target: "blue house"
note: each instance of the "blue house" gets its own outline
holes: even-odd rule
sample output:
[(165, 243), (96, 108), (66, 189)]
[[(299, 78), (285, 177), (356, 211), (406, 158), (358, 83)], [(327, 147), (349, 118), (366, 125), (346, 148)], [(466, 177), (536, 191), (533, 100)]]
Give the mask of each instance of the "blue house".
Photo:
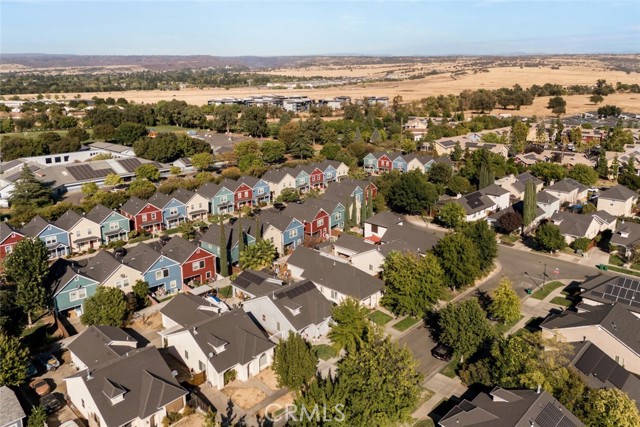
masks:
[[(220, 248), (220, 225), (212, 225), (200, 240), (200, 246), (206, 250), (214, 254), (216, 258), (216, 271), (220, 273), (220, 258), (221, 253)], [(230, 265), (238, 262), (240, 253), (238, 236), (239, 236), (237, 225), (232, 226), (227, 223), (223, 225), (225, 235), (227, 242), (227, 259)], [(251, 234), (251, 230), (243, 226), (243, 236), (245, 245), (248, 246), (255, 244), (256, 238)]]
[(393, 153), (389, 155), (392, 157), (392, 168), (393, 170), (397, 170), (402, 172), (406, 172), (407, 170), (407, 162), (405, 158), (401, 154), (395, 155), (394, 156)]
[(30, 237), (38, 238), (45, 243), (49, 252), (50, 259), (53, 259), (65, 256), (70, 254), (70, 240), (69, 233), (65, 230), (47, 221), (40, 216), (36, 216), (19, 231), (24, 235)]
[(272, 243), (280, 256), (286, 255), (295, 249), (303, 243), (304, 235), (304, 224), (300, 221), (288, 215), (281, 213), (277, 213), (271, 210), (265, 210), (260, 214), (259, 218), (262, 225), (262, 238)]
[(75, 262), (64, 259), (57, 259), (50, 268), (46, 281), (53, 300), (55, 313), (59, 315), (65, 315), (71, 311), (75, 311), (75, 314), (79, 316), (83, 314), (83, 304), (87, 297), (94, 295), (99, 285), (97, 281), (90, 278), (80, 273)]
[(377, 171), (377, 158), (373, 153), (369, 153), (364, 157), (363, 162), (363, 167), (365, 172), (374, 173)]
[(261, 179), (250, 176), (242, 176), (238, 181), (239, 184), (245, 184), (252, 188), (253, 200), (253, 205), (256, 206), (265, 205), (271, 203), (271, 193), (269, 184), (265, 181)]
[(234, 212), (234, 195), (233, 191), (223, 186), (218, 185), (214, 183), (206, 183), (195, 191), (210, 200), (210, 212), (216, 215)]
[(175, 228), (182, 222), (187, 221), (187, 208), (185, 204), (179, 200), (168, 195), (166, 195), (160, 192), (157, 192), (147, 201), (162, 211), (163, 221), (163, 226), (167, 229)]
[(149, 285), (150, 292), (171, 293), (179, 291), (182, 287), (182, 278), (181, 269), (179, 263), (161, 254), (153, 249), (145, 243), (140, 243), (131, 249), (123, 258), (123, 263), (139, 271), (142, 275), (144, 279)]
[(305, 192), (309, 190), (310, 186), (309, 173), (303, 169), (299, 166), (292, 169), (291, 172), (295, 179), (296, 187), (300, 192)]
[(106, 245), (114, 241), (121, 240), (128, 241), (128, 234), (131, 230), (130, 220), (126, 217), (116, 211), (110, 209), (100, 204), (94, 207), (90, 212), (86, 214), (86, 218), (100, 225), (100, 228), (102, 243)]
[(318, 163), (317, 166), (323, 171), (324, 177), (324, 184), (327, 185), (328, 183), (337, 181), (337, 172), (336, 168), (332, 165), (330, 161), (325, 160), (325, 161)]

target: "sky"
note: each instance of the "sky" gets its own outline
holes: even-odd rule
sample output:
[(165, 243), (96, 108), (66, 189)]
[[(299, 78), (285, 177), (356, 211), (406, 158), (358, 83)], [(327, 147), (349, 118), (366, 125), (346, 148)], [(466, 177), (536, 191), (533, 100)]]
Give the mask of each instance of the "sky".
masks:
[(89, 0), (65, 2), (49, 0), (0, 0), (0, 53), (35, 53), (113, 55), (212, 55), (216, 56), (337, 55), (457, 55), (597, 53), (640, 53), (640, 0), (598, 1), (558, 0), (554, 1), (486, 0), (469, 1), (449, 0), (324, 1), (316, 0), (281, 1), (213, 1)]

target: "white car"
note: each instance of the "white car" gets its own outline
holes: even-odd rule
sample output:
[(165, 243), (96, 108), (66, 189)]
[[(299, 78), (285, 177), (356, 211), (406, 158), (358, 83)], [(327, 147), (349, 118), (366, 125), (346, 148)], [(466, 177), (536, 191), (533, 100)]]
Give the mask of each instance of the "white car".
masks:
[(60, 427), (79, 427), (78, 422), (77, 424), (75, 420), (70, 420), (65, 422), (61, 424), (60, 423)]

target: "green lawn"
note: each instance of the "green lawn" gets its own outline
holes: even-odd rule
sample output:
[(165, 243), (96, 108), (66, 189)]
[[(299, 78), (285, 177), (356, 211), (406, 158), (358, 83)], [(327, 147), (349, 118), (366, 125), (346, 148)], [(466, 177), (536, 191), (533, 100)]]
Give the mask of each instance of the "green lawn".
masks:
[(180, 132), (186, 132), (190, 130), (196, 130), (194, 129), (189, 128), (185, 128), (178, 126), (148, 126), (147, 129), (149, 130), (153, 130), (158, 133)]
[(381, 326), (385, 325), (392, 320), (392, 317), (380, 311), (377, 310), (370, 313), (369, 312), (368, 318), (373, 322)]
[(504, 333), (510, 329), (524, 317), (523, 315), (520, 315), (518, 319), (505, 323), (500, 322), (495, 326), (496, 331), (499, 335), (503, 335)]
[(433, 427), (435, 426), (433, 421), (431, 419), (427, 418), (416, 422), (413, 426), (414, 427)]
[(609, 264), (615, 266), (622, 267), (625, 263), (623, 259), (617, 255), (613, 254), (615, 255), (610, 255), (609, 260)]
[(500, 239), (502, 242), (513, 243), (517, 242), (519, 240), (519, 236), (515, 235), (502, 235), (501, 233), (500, 238)]
[(556, 289), (565, 286), (563, 283), (556, 281), (552, 281), (554, 282), (547, 283), (544, 287), (539, 289), (535, 292), (532, 295), (532, 297), (539, 300), (543, 300), (545, 298), (552, 292)]
[(414, 318), (409, 316), (391, 326), (395, 329), (402, 332), (406, 330), (417, 323), (421, 319)]
[(232, 288), (230, 285), (219, 289), (217, 294), (218, 298), (224, 299), (228, 298), (232, 296)]
[[(1, 138), (5, 136), (9, 137), (14, 136), (34, 138), (44, 133), (49, 133), (51, 132), (56, 133), (63, 137), (67, 135), (68, 130), (50, 130), (46, 131), (30, 131), (22, 132), (4, 133), (0, 135)], [(92, 131), (86, 130), (90, 133)]]
[(608, 266), (608, 270), (611, 271), (622, 273), (623, 273), (636, 276), (640, 276), (640, 272), (626, 269), (614, 266)]
[(439, 372), (446, 376), (450, 378), (455, 378), (457, 375), (457, 371), (459, 367), (459, 362), (457, 359), (453, 359)]
[(550, 302), (553, 304), (557, 304), (566, 307), (570, 306), (572, 303), (573, 302), (564, 297), (556, 296), (558, 297), (554, 297)]
[(313, 350), (317, 357), (323, 360), (327, 360), (337, 356), (337, 351), (332, 346), (325, 344), (321, 344), (319, 345), (313, 346)]
[(168, 236), (166, 235), (171, 235), (176, 234), (180, 232), (180, 229), (176, 227), (177, 228), (174, 228), (166, 230), (163, 231), (163, 235)]

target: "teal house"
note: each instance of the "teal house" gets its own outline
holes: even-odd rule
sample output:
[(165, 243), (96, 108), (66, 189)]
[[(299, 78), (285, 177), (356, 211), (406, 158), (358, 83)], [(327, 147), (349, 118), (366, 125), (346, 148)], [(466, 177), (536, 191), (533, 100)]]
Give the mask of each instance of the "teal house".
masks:
[(297, 166), (291, 170), (291, 175), (294, 176), (297, 190), (301, 192), (305, 192), (309, 190), (310, 186), (310, 180), (309, 173), (301, 167)]
[(84, 301), (95, 293), (100, 283), (80, 273), (75, 262), (64, 259), (57, 259), (51, 267), (47, 278), (47, 282), (53, 301), (53, 305), (56, 315), (68, 316), (73, 310), (77, 316), (82, 315)]
[(102, 243), (106, 245), (114, 241), (120, 240), (127, 241), (128, 239), (128, 234), (131, 230), (130, 220), (118, 212), (99, 204), (94, 207), (90, 212), (86, 214), (86, 218), (100, 225), (100, 230)]
[(196, 193), (200, 194), (208, 199), (210, 204), (210, 213), (215, 215), (227, 213), (232, 213), (234, 210), (234, 192), (226, 187), (212, 183), (207, 183), (197, 189)]

